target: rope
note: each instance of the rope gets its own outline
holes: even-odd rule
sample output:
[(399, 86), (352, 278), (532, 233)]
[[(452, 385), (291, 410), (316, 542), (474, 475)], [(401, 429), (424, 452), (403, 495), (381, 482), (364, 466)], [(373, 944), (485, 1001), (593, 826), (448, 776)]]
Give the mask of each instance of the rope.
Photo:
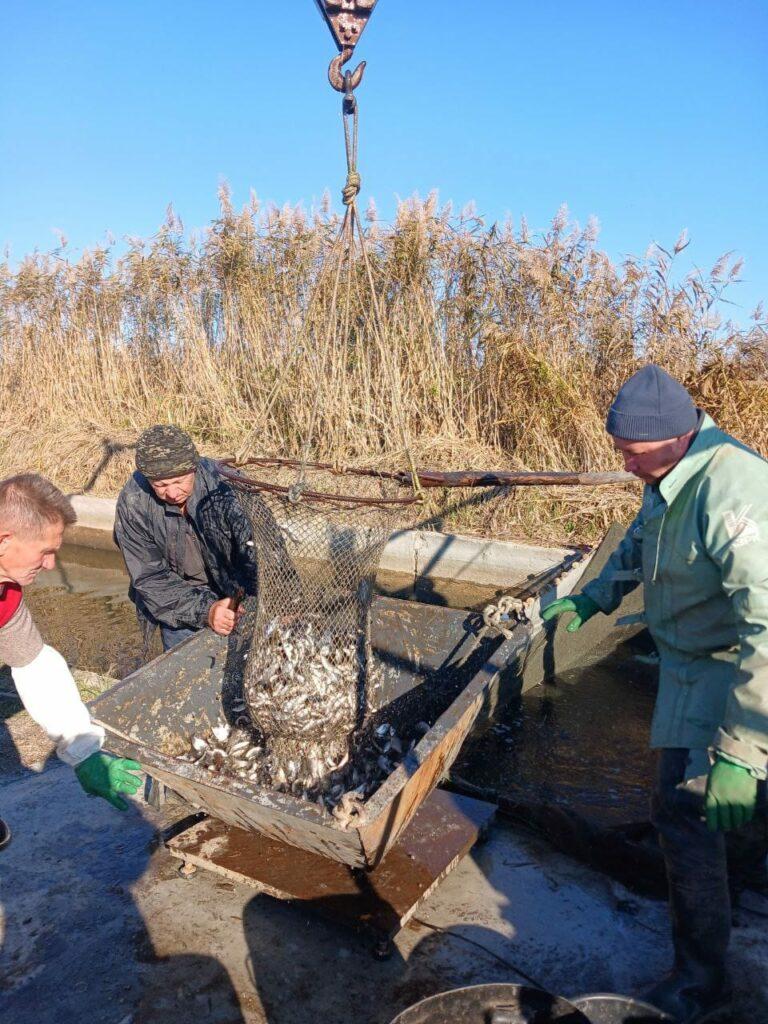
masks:
[(342, 111), (347, 169), (346, 183), (342, 193), (342, 199), (345, 206), (349, 207), (354, 204), (361, 189), (361, 177), (357, 169), (359, 123), (357, 102), (353, 94), (349, 90), (345, 95)]
[(346, 184), (342, 193), (342, 198), (345, 205), (349, 206), (353, 204), (361, 189), (361, 179), (360, 174), (356, 171), (349, 171), (347, 177)]
[[(317, 363), (318, 381), (324, 379), (329, 355), (338, 333), (344, 339), (350, 336), (352, 296), (355, 288), (354, 261), (356, 235), (370, 291), (371, 323), (381, 357), (381, 362), (389, 381), (398, 425), (409, 466), (412, 485), (419, 498), (423, 500), (424, 496), (412, 452), (408, 428), (403, 412), (403, 402), (399, 379), (382, 332), (382, 317), (369, 255), (366, 236), (357, 207), (362, 182), (357, 166), (359, 130), (358, 104), (354, 95), (352, 75), (346, 72), (342, 116), (346, 165), (346, 181), (341, 196), (346, 211), (328, 260), (337, 259), (326, 330)], [(307, 470), (322, 399), (321, 389), (317, 387), (303, 446), (297, 478), (288, 496), (292, 502), (298, 502), (307, 488)], [(343, 306), (340, 332), (336, 329), (338, 303), (343, 286)], [(324, 267), (311, 302), (311, 307), (325, 273)], [(341, 276), (346, 263), (345, 280), (342, 287)], [(309, 350), (314, 355), (315, 351), (310, 344)]]

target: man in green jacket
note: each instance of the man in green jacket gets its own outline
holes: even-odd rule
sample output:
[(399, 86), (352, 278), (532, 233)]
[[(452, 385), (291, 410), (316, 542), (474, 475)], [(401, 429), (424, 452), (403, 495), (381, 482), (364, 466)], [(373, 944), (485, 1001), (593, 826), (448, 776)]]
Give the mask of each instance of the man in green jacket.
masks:
[(573, 611), (567, 630), (574, 633), (592, 614), (612, 614), (627, 593), (643, 583), (646, 621), (660, 656), (660, 678), (650, 743), (660, 751), (651, 816), (658, 830), (667, 868), (675, 959), (671, 973), (642, 997), (682, 1024), (701, 1024), (718, 1019), (730, 1007), (731, 993), (726, 964), (731, 918), (724, 832), (764, 827), (768, 757), (768, 462), (717, 427), (710, 417), (697, 409), (685, 388), (658, 367), (648, 364), (624, 384), (609, 412), (606, 427), (629, 470), (646, 484), (640, 511), (601, 574), (577, 595), (554, 602), (542, 614), (546, 620)]

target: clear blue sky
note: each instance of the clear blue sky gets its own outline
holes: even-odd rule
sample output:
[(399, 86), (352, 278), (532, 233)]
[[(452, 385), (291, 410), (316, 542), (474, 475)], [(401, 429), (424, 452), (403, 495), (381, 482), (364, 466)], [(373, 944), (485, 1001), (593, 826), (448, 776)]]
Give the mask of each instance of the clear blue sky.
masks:
[[(582, 224), (594, 213), (602, 224), (600, 243), (613, 257), (642, 252), (653, 239), (670, 246), (684, 227), (693, 238), (685, 261), (708, 269), (722, 252), (732, 248), (745, 257), (744, 282), (733, 289), (735, 319), (745, 323), (758, 299), (768, 299), (768, 7), (766, 0), (581, 0), (484, 0), (380, 0), (356, 54), (370, 63), (360, 96), (363, 203), (373, 194), (383, 217), (391, 216), (395, 197), (437, 190), (459, 208), (471, 199), (488, 220), (525, 215), (533, 228), (544, 228), (562, 202)], [(226, 178), (239, 205), (253, 188), (264, 201), (314, 203), (328, 186), (336, 196), (343, 181), (338, 98), (324, 80), (334, 43), (311, 0), (178, 0), (118, 2), (4, 0), (0, 52), (0, 245), (10, 247), (11, 259), (57, 246), (54, 228), (64, 231), (74, 252), (113, 236), (153, 234), (171, 201), (188, 229), (203, 227), (217, 212), (216, 184)]]

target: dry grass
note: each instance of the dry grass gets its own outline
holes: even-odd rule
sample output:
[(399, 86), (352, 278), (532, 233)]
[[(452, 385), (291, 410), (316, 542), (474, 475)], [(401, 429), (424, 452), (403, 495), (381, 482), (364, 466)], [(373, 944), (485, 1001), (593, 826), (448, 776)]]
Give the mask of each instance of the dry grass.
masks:
[[(334, 317), (327, 274), (307, 318), (309, 300), (339, 224), (327, 211), (308, 216), (299, 209), (234, 211), (224, 189), (220, 216), (199, 240), (188, 239), (173, 214), (150, 241), (133, 240), (119, 261), (102, 248), (69, 262), (64, 252), (27, 258), (17, 270), (0, 264), (0, 396), (4, 412), (0, 435), (0, 474), (34, 467), (70, 490), (82, 490), (110, 444), (129, 444), (153, 422), (176, 422), (190, 431), (206, 454), (299, 454), (316, 406), (312, 453), (323, 460), (404, 468), (406, 438), (419, 465), (437, 468), (617, 469), (618, 464), (602, 429), (605, 411), (616, 388), (643, 360), (654, 359), (680, 377), (723, 427), (768, 453), (766, 320), (757, 309), (751, 329), (739, 331), (715, 317), (724, 289), (739, 275), (739, 262), (725, 256), (711, 272), (677, 281), (674, 260), (685, 239), (668, 251), (657, 247), (616, 267), (596, 246), (596, 230), (570, 225), (563, 210), (543, 237), (531, 238), (524, 224), (487, 227), (470, 215), (454, 218), (431, 198), (402, 204), (392, 227), (369, 224), (371, 258), (381, 316), (378, 329), (372, 321), (370, 292), (361, 266), (353, 266)], [(562, 492), (533, 489), (466, 503), (467, 494), (441, 495), (444, 525), (452, 529), (549, 539), (591, 540), (613, 519), (626, 517), (638, 499), (633, 487)], [(132, 454), (126, 450), (112, 459), (96, 481), (94, 493), (114, 493), (131, 470)]]

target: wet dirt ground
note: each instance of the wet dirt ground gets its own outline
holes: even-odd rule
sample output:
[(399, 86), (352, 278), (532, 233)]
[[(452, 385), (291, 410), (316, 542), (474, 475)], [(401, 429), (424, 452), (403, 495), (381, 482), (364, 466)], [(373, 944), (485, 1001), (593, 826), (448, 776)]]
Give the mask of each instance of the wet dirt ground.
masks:
[[(299, 904), (283, 904), (202, 870), (186, 881), (157, 840), (157, 831), (174, 813), (170, 807), (162, 817), (137, 800), (126, 815), (83, 795), (68, 768), (56, 765), (0, 786), (0, 806), (16, 835), (0, 856), (0, 1003), (3, 1019), (16, 1024), (163, 1024), (175, 1020), (200, 1024), (387, 1024), (404, 1006), (446, 988), (491, 981), (534, 982), (565, 996), (598, 990), (631, 991), (650, 983), (666, 965), (670, 955), (665, 905), (635, 897), (623, 887), (553, 851), (549, 846), (500, 822), (440, 886), (398, 938), (394, 957), (381, 964), (351, 931), (306, 913)], [(766, 1019), (768, 936), (765, 920), (751, 915), (734, 933), (733, 954), (740, 1008), (732, 1024), (758, 1024)]]

